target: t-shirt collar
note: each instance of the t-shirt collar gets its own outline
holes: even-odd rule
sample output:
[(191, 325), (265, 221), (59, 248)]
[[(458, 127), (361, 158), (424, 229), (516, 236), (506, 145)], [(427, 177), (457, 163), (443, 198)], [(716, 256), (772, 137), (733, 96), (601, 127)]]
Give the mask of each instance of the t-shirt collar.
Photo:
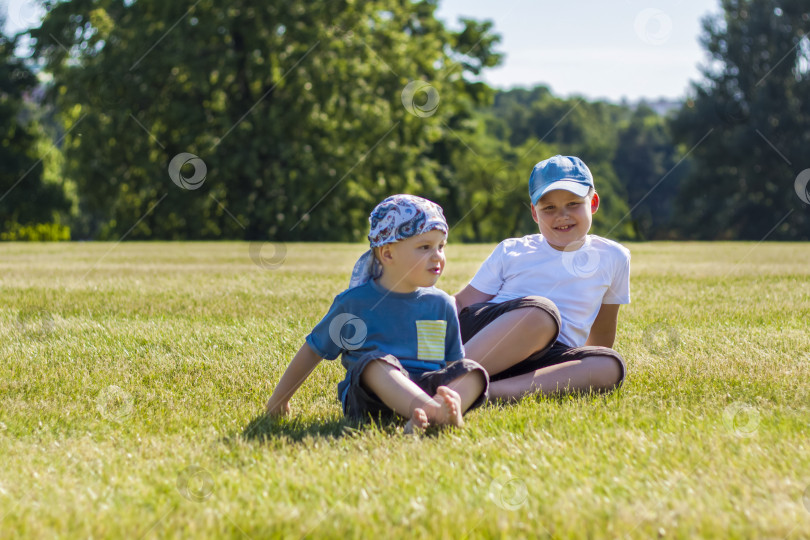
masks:
[[(543, 235), (539, 233), (541, 248), (547, 251), (547, 252), (561, 254), (566, 252), (558, 250), (551, 246)], [(591, 244), (591, 235), (586, 235), (584, 243), (577, 249), (570, 251), (571, 253), (585, 249), (589, 248)]]
[(407, 293), (396, 292), (389, 290), (382, 286), (377, 283), (377, 280), (370, 280), (369, 282), (372, 288), (377, 292), (387, 297), (399, 299), (413, 299), (418, 297), (421, 293), (422, 289), (420, 288), (413, 292)]

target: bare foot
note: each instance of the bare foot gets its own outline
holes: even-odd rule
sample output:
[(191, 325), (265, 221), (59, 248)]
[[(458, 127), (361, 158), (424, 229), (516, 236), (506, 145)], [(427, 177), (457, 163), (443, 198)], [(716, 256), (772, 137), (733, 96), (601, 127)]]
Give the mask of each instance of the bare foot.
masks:
[(458, 393), (446, 386), (441, 386), (437, 388), (437, 392), (433, 399), (439, 403), (439, 409), (434, 419), (438, 424), (447, 425), (452, 425), (458, 427), (463, 426), (462, 412), (461, 407), (461, 399)]
[(406, 424), (404, 428), (404, 434), (413, 434), (419, 431), (421, 431), (427, 428), (429, 424), (428, 417), (424, 410), (420, 408), (415, 408), (412, 417)]

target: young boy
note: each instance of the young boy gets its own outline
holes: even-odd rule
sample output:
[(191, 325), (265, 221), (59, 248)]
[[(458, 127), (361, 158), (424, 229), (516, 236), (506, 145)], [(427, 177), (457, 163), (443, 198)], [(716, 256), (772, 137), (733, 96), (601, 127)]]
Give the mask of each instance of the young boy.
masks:
[(557, 393), (567, 391), (610, 390), (620, 385), (625, 376), (625, 365), (620, 355), (611, 348), (615, 339), (619, 307), (630, 302), (629, 289), (630, 252), (618, 243), (588, 233), (599, 202), (590, 170), (578, 157), (558, 155), (537, 163), (528, 181), (532, 216), (541, 233), (505, 240), (498, 245), (467, 286), (456, 295), (462, 335), (467, 358), (478, 361), (491, 376), (490, 398), (515, 399), (532, 392)]
[(356, 263), (348, 289), (336, 297), (329, 311), (307, 337), (305, 343), (292, 360), (267, 403), (267, 412), (272, 415), (289, 414), (289, 399), (323, 358), (334, 359), (341, 354), (347, 377), (338, 385), (338, 396), (346, 416), (352, 418), (376, 417), (393, 413), (410, 419), (405, 430), (424, 429), (430, 424), (461, 426), (463, 412), (486, 401), (489, 376), (480, 365), (464, 358), (455, 305), (452, 297), (434, 287), (445, 266), (444, 250), (448, 228), (440, 207), (428, 200), (409, 195), (396, 195), (386, 199), (375, 208), (370, 217), (370, 249)]

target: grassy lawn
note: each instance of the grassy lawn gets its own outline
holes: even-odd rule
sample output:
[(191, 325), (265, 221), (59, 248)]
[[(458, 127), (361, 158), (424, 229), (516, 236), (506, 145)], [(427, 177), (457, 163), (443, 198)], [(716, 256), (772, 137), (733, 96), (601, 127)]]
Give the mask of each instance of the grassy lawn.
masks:
[[(269, 245), (252, 257), (247, 243), (44, 244), (0, 244), (0, 537), (255, 538), (273, 537), (398, 538), (527, 537), (554, 538), (809, 538), (810, 528), (810, 244), (698, 243), (632, 244), (632, 304), (621, 309), (616, 347), (628, 363), (628, 379), (621, 390), (611, 395), (554, 399), (532, 398), (510, 406), (488, 406), (468, 414), (465, 428), (415, 437), (403, 436), (401, 425), (355, 425), (342, 420), (335, 387), (344, 374), (339, 362), (323, 362), (292, 400), (292, 419), (272, 422), (261, 417), (262, 407), (290, 358), (345, 284), (361, 244), (291, 244), (275, 250)], [(440, 287), (452, 294), (463, 286), (494, 246), (451, 244)]]

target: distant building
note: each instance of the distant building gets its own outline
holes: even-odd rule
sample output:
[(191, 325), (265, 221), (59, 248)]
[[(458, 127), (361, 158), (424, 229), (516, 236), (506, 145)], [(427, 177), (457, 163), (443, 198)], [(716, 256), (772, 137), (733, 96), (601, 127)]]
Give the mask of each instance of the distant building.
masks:
[(664, 98), (659, 98), (654, 101), (648, 101), (643, 99), (636, 103), (636, 106), (643, 104), (654, 110), (658, 114), (664, 116), (668, 115), (671, 111), (680, 109), (684, 103), (680, 100), (676, 100)]

